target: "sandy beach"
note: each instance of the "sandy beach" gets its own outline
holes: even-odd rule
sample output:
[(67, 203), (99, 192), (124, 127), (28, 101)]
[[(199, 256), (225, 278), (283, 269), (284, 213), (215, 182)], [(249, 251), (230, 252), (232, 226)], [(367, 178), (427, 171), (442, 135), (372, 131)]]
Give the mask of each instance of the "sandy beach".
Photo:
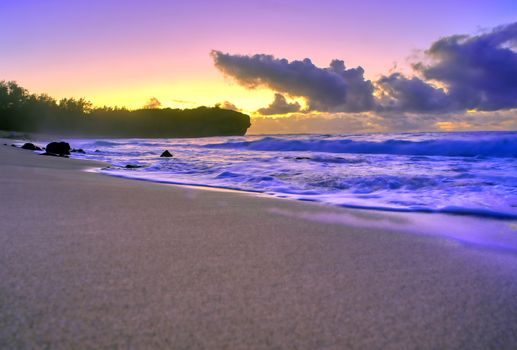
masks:
[[(517, 254), (464, 244), (444, 236), (412, 234), (382, 227), (388, 215), (372, 211), (351, 210), (227, 191), (213, 191), (111, 177), (83, 170), (103, 166), (93, 162), (44, 156), (8, 146), (0, 147), (0, 349), (50, 348), (54, 349), (91, 348), (254, 349), (515, 349), (517, 342)], [(326, 222), (305, 218), (307, 213), (346, 218)], [(347, 224), (346, 217), (381, 223), (376, 225)]]

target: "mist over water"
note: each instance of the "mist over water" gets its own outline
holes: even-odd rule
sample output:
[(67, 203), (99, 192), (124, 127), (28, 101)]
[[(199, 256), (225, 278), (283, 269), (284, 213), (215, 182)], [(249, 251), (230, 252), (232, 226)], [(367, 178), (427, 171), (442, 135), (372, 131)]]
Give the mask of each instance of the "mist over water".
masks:
[[(261, 192), (280, 197), (323, 202), (341, 206), (398, 211), (441, 212), (517, 219), (517, 132), (484, 132), (480, 133), (423, 133), (344, 135), (302, 135), (219, 137), (196, 139), (145, 139), (69, 140), (73, 147), (84, 149), (88, 154), (74, 157), (105, 161), (113, 165), (101, 171), (111, 175), (170, 183), (209, 186)], [(165, 148), (174, 153), (174, 158), (159, 158)], [(135, 169), (125, 169), (128, 164), (142, 166)]]

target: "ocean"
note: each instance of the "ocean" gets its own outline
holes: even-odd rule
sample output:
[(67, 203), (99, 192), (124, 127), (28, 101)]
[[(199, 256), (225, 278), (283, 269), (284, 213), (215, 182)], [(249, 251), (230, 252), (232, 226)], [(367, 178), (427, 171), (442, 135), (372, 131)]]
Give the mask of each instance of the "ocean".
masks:
[[(316, 201), (344, 207), (411, 212), (436, 212), (510, 219), (517, 219), (517, 132), (466, 132), (462, 133), (412, 133), (327, 135), (319, 134), (295, 135), (267, 135), (236, 137), (218, 137), (191, 139), (77, 139), (66, 140), (75, 148), (83, 148), (87, 154), (73, 153), (73, 157), (108, 162), (111, 166), (100, 170), (103, 174), (165, 183), (203, 186), (257, 192), (273, 196), (298, 200)], [(173, 158), (160, 158), (160, 154), (166, 149), (173, 153)], [(126, 165), (140, 166), (128, 169)]]

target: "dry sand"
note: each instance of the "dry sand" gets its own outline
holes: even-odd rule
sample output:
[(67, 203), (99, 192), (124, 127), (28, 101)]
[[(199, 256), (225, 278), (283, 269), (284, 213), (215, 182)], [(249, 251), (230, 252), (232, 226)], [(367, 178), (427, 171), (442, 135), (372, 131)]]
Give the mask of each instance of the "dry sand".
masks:
[(59, 348), (299, 349), (517, 349), (517, 254), (466, 246), (444, 238), (306, 220), (300, 215), (285, 215), (281, 213), (327, 213), (359, 216), (370, 221), (379, 220), (381, 214), (325, 207), (321, 205), (120, 179), (81, 170), (98, 164), (83, 161), (40, 156), (28, 151), (0, 145), (0, 349)]

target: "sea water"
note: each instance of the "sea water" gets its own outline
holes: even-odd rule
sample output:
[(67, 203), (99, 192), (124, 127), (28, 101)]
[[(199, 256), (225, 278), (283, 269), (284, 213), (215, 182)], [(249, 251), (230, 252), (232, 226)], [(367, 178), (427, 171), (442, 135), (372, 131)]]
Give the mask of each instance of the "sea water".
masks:
[[(74, 157), (109, 162), (111, 166), (101, 170), (105, 174), (159, 182), (216, 187), (265, 193), (279, 197), (322, 202), (340, 206), (395, 211), (438, 212), (517, 219), (517, 132), (468, 132), (464, 133), (418, 133), (325, 135), (319, 134), (297, 135), (271, 135), (185, 139), (81, 139), (67, 140), (76, 148), (84, 148), (86, 155), (74, 153)], [(160, 154), (166, 149), (173, 153), (173, 158), (161, 158)], [(140, 168), (125, 169), (125, 165), (136, 165)]]

